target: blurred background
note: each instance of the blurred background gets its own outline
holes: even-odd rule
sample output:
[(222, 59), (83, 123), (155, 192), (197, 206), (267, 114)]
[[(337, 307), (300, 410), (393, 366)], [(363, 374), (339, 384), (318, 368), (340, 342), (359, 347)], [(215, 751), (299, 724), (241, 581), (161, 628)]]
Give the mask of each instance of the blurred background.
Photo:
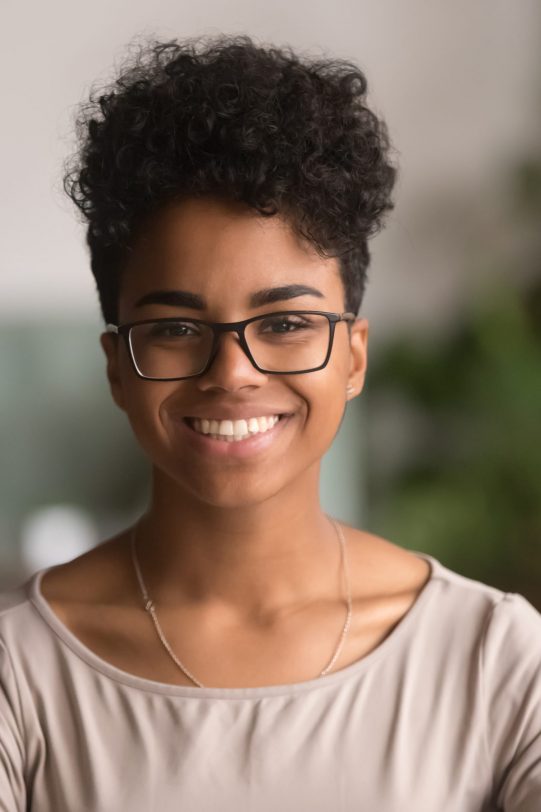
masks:
[(110, 399), (98, 339), (101, 323), (80, 222), (61, 190), (62, 164), (75, 148), (73, 125), (76, 109), (95, 81), (106, 82), (134, 36), (179, 37), (223, 32), (247, 33), (263, 43), (288, 44), (308, 54), (341, 56), (356, 61), (367, 74), (372, 107), (387, 120), (400, 168), (395, 207), (384, 232), (373, 240), (368, 289), (360, 313), (370, 321), (369, 370), (363, 394), (349, 405), (341, 430), (323, 465), (322, 500), (328, 512), (410, 549), (429, 552), (454, 570), (508, 591), (521, 592), (541, 610), (541, 6), (536, 0), (433, 3), (422, 0), (343, 0), (303, 3), (205, 0), (197, 4), (157, 0), (151, 6), (142, 0), (54, 0), (34, 6), (3, 0), (0, 62), (3, 87), (0, 283), (0, 589), (20, 582), (37, 569), (72, 558), (134, 519), (145, 503), (149, 472), (124, 419)]

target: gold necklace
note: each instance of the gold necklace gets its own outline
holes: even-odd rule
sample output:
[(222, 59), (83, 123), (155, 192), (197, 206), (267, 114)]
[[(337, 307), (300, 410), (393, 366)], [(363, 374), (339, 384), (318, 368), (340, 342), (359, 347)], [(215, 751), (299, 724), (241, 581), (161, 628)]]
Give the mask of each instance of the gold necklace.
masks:
[[(172, 650), (162, 630), (157, 618), (154, 601), (149, 596), (142, 575), (136, 551), (136, 525), (131, 532), (131, 550), (133, 563), (141, 591), (145, 611), (150, 615), (156, 629), (159, 639), (170, 656), (181, 671), (199, 687), (205, 687), (181, 662)], [(350, 625), (352, 612), (352, 604), (346, 546), (342, 530), (338, 523), (331, 519), (337, 534), (341, 549), (342, 574), (346, 584), (346, 596), (347, 614), (337, 646), (327, 666), (322, 670), (318, 676), (324, 676), (330, 671), (341, 651)]]

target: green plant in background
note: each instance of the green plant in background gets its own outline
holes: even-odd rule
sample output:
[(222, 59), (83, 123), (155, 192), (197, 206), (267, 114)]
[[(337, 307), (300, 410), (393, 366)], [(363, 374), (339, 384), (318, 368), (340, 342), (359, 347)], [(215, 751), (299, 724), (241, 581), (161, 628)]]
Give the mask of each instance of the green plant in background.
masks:
[[(529, 222), (533, 228), (527, 254), (533, 271), (527, 284), (512, 285), (503, 274), (494, 275), (490, 288), (479, 291), (467, 319), (442, 341), (429, 343), (407, 338), (389, 344), (369, 371), (365, 403), (368, 414), (369, 435), (368, 494), (369, 523), (374, 530), (410, 549), (432, 553), (453, 569), (501, 588), (522, 593), (541, 609), (541, 254), (537, 232), (541, 201), (541, 165), (533, 163), (523, 166), (518, 174), (522, 223)], [(401, 419), (408, 436), (395, 443), (392, 435)], [(386, 442), (394, 446), (394, 454), (382, 453)], [(388, 462), (377, 464), (380, 455)]]

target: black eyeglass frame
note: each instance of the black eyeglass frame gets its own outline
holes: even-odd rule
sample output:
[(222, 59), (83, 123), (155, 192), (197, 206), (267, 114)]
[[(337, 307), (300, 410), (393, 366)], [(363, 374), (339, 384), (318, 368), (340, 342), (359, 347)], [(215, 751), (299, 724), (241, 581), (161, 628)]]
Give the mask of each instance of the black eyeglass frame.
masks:
[[(188, 317), (166, 317), (140, 320), (119, 325), (107, 324), (106, 331), (123, 337), (125, 341), (133, 368), (137, 375), (144, 380), (159, 381), (177, 381), (202, 376), (209, 370), (217, 354), (219, 347), (219, 336), (226, 332), (236, 332), (242, 349), (254, 367), (265, 374), (285, 375), (290, 374), (305, 374), (323, 369), (328, 363), (332, 350), (336, 324), (341, 321), (348, 322), (353, 322), (357, 320), (357, 316), (350, 312), (338, 313), (314, 310), (289, 310), (261, 314), (241, 321), (233, 322), (210, 322), (200, 319)], [(244, 334), (246, 326), (250, 323), (270, 317), (296, 315), (311, 315), (325, 316), (329, 323), (329, 342), (326, 357), (322, 364), (316, 367), (297, 371), (289, 371), (283, 372), (264, 369), (257, 364), (251, 353)], [(204, 325), (211, 328), (213, 332), (212, 343), (207, 363), (201, 371), (186, 376), (165, 378), (144, 375), (138, 368), (130, 338), (130, 328), (145, 324), (156, 323), (177, 323), (186, 322)]]

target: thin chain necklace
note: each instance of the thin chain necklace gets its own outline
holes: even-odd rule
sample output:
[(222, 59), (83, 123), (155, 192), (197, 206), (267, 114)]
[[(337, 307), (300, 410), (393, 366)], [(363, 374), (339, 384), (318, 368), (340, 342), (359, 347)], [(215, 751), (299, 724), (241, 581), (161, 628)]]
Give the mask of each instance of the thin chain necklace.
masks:
[[(170, 656), (182, 672), (199, 687), (205, 687), (181, 662), (172, 650), (162, 630), (157, 618), (154, 601), (149, 596), (142, 575), (136, 551), (136, 527), (134, 527), (131, 536), (131, 550), (134, 567), (140, 587), (145, 611), (150, 615), (156, 629), (159, 639)], [(332, 657), (327, 665), (318, 676), (324, 676), (330, 671), (341, 651), (350, 625), (352, 610), (352, 603), (349, 579), (349, 572), (345, 540), (341, 528), (338, 523), (331, 519), (340, 543), (342, 572), (346, 587), (346, 597), (347, 613), (343, 628), (336, 648)]]

